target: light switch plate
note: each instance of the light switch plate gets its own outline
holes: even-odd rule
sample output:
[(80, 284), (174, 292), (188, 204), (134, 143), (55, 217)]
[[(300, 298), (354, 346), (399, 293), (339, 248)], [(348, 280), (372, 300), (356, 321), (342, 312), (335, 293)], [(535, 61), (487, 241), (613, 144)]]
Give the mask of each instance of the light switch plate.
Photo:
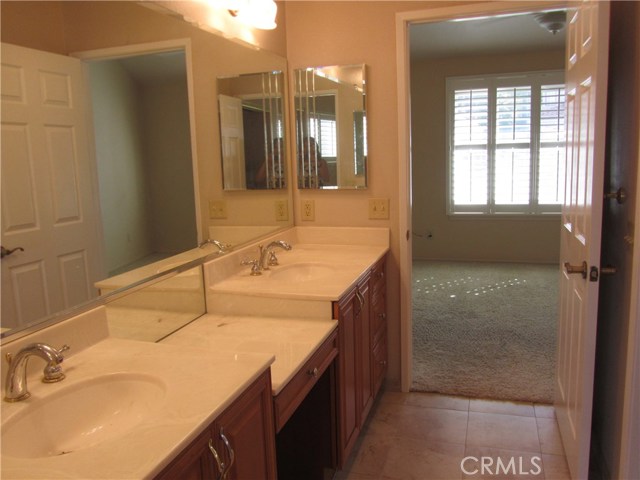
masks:
[(373, 198), (369, 200), (369, 219), (389, 219), (389, 198)]
[(209, 217), (212, 219), (227, 219), (227, 206), (225, 200), (209, 200)]

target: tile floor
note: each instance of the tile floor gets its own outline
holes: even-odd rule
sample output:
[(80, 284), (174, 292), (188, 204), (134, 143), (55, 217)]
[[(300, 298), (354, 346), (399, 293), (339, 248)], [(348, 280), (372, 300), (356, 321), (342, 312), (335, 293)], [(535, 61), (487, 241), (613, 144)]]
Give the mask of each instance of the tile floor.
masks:
[(409, 393), (383, 392), (375, 404), (345, 469), (336, 475), (336, 480), (371, 480), (375, 479), (402, 480), (524, 479), (533, 480), (570, 480), (569, 474), (552, 406), (527, 403), (500, 402), (415, 392)]

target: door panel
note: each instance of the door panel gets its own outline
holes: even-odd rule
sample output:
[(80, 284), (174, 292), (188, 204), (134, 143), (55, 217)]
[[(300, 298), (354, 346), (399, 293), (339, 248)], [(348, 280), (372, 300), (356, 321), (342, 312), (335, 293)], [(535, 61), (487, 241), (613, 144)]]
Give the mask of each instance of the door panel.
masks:
[(579, 479), (587, 478), (589, 457), (598, 298), (598, 284), (603, 196), (604, 153), (605, 148), (609, 5), (605, 2), (582, 2), (578, 9), (569, 13), (570, 21), (567, 34), (567, 67), (566, 80), (567, 102), (567, 126), (566, 185), (561, 234), (561, 262), (574, 268), (565, 268), (560, 276), (560, 298), (555, 406), (559, 426), (572, 478)]
[(24, 249), (2, 259), (2, 328), (13, 328), (27, 324), (87, 300), (98, 294), (92, 283), (102, 277), (98, 204), (94, 194), (95, 170), (89, 146), (82, 63), (77, 59), (2, 43), (2, 246), (12, 249), (20, 246)]

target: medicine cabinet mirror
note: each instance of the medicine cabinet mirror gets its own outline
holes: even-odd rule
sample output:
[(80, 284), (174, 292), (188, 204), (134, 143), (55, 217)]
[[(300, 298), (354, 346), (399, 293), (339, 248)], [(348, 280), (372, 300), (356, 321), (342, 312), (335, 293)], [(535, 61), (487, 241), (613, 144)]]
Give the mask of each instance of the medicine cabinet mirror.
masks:
[(223, 183), (225, 190), (278, 189), (286, 189), (285, 126), (283, 99), (284, 75), (279, 71), (240, 75), (217, 79), (218, 99), (220, 122), (220, 140), (222, 151)]
[(298, 69), (294, 71), (295, 93), (294, 97), (295, 111), (296, 153), (298, 177), (298, 187), (302, 189), (364, 189), (367, 185), (367, 137), (365, 64), (333, 66)]

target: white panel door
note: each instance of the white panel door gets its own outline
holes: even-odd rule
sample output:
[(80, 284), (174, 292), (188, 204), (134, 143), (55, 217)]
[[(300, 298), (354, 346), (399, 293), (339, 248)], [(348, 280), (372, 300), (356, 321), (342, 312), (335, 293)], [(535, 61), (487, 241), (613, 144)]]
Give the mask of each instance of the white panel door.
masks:
[(86, 104), (81, 62), (72, 58), (6, 44), (2, 44), (1, 138), (2, 204), (2, 246), (8, 249), (23, 248), (2, 259), (2, 328), (17, 327), (70, 307), (98, 295), (92, 284), (102, 275), (100, 264), (99, 210), (94, 193), (95, 172), (88, 146)]
[(567, 132), (566, 187), (562, 217), (560, 258), (563, 268), (560, 278), (560, 297), (555, 408), (563, 443), (572, 479), (588, 479), (588, 472), (598, 300), (598, 280), (600, 252), (605, 141), (608, 52), (609, 3), (594, 1), (583, 1), (576, 10), (570, 12), (567, 36)]
[(246, 188), (246, 176), (244, 146), (244, 131), (243, 124), (242, 103), (241, 99), (220, 94), (219, 101), (221, 132), (223, 167), (223, 179), (224, 189), (229, 190)]

